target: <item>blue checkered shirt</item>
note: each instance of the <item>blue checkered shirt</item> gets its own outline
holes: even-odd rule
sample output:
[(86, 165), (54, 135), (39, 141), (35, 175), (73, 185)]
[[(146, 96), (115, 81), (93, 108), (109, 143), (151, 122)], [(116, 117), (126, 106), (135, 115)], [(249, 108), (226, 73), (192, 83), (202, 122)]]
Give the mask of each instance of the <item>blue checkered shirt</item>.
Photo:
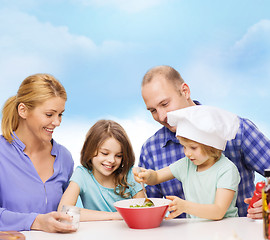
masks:
[[(244, 203), (244, 199), (252, 196), (255, 189), (254, 182), (255, 175), (254, 172), (255, 171), (262, 175), (264, 174), (264, 169), (270, 168), (270, 140), (260, 132), (256, 126), (250, 120), (246, 119), (240, 118), (240, 126), (235, 139), (228, 141), (224, 154), (237, 166), (241, 177), (241, 179), (238, 190), (238, 196), (236, 205), (238, 209), (239, 216), (246, 216), (248, 205)], [(165, 127), (162, 127), (151, 137), (146, 141), (142, 147), (139, 163), (139, 166), (149, 169), (157, 170), (168, 166), (184, 156), (183, 148), (180, 144), (174, 133), (170, 131)], [(184, 199), (184, 196), (181, 183), (176, 178), (171, 180), (154, 186), (147, 186), (147, 193), (149, 197), (161, 197), (171, 195), (177, 196)], [(185, 214), (182, 214), (178, 217), (185, 217)]]

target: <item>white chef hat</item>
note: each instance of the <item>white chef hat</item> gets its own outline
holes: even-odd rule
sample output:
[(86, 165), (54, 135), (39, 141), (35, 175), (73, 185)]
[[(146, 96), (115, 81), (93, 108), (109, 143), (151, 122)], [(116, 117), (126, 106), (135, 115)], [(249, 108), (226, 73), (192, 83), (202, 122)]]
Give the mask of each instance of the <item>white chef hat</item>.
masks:
[(169, 126), (177, 126), (176, 132), (176, 136), (180, 136), (221, 150), (225, 150), (226, 144), (228, 140), (234, 139), (238, 130), (239, 126), (239, 120), (238, 116), (232, 113), (215, 107), (202, 105), (196, 105), (167, 113), (167, 119)]

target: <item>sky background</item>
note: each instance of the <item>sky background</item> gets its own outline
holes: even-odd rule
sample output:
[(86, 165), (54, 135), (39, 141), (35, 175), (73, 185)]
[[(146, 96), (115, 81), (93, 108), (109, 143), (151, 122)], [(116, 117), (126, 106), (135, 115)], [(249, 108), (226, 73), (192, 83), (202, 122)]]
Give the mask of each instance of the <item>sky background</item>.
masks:
[(99, 119), (112, 119), (120, 123), (126, 130), (133, 144), (137, 161), (142, 143), (159, 128), (145, 108), (140, 89), (141, 81), (147, 70), (157, 65), (170, 65), (179, 71), (183, 78), (190, 87), (192, 99), (198, 100), (203, 104), (216, 106), (250, 119), (270, 138), (270, 109), (268, 105), (270, 98), (270, 0), (228, 0), (224, 1), (176, 0), (25, 0), (0, 0), (0, 103), (2, 107), (6, 99), (15, 94), (22, 80), (35, 73), (50, 73), (60, 80), (66, 89), (68, 97), (61, 127), (54, 132), (54, 139), (64, 145), (70, 150), (75, 161), (75, 166), (79, 164), (80, 151), (87, 131)]

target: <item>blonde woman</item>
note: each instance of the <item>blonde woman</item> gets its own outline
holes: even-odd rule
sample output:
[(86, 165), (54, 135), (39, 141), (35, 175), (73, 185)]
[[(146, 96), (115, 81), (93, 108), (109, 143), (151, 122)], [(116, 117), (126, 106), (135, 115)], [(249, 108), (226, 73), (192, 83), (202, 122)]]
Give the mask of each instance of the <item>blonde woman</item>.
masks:
[(62, 223), (61, 220), (71, 220), (68, 215), (61, 213), (55, 212), (63, 193), (66, 188), (74, 166), (72, 156), (68, 150), (53, 140), (52, 136), (55, 129), (60, 125), (65, 107), (65, 103), (67, 99), (66, 91), (59, 81), (52, 76), (47, 74), (37, 74), (28, 77), (22, 82), (16, 95), (8, 99), (4, 105), (2, 111), (2, 124), (1, 122), (2, 133), (0, 140), (0, 230), (15, 230), (19, 231), (32, 229), (50, 232), (71, 232), (76, 230), (71, 225)]

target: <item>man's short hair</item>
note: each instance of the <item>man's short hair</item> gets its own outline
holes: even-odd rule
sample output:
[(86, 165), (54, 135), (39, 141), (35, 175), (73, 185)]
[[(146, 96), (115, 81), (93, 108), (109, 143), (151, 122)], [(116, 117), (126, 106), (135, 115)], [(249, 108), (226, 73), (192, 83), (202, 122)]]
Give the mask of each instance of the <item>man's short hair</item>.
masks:
[(160, 66), (158, 66), (154, 67), (147, 71), (148, 72), (144, 75), (141, 86), (142, 87), (146, 84), (151, 82), (155, 76), (163, 76), (166, 80), (170, 82), (178, 89), (180, 88), (180, 87), (184, 82), (184, 81), (179, 72), (170, 66), (162, 65)]

